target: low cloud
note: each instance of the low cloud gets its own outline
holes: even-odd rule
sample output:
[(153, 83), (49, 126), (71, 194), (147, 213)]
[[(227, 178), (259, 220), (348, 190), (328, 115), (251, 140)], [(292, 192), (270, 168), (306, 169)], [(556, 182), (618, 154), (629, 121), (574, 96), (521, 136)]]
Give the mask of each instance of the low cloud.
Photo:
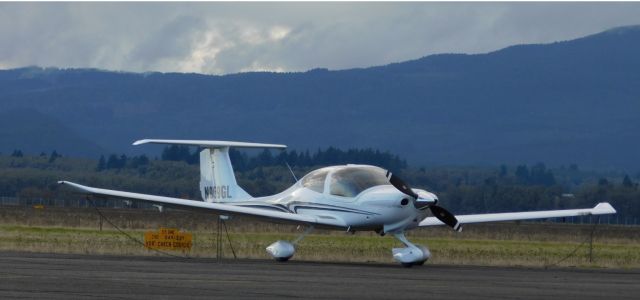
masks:
[(520, 43), (540, 43), (571, 39), (618, 26), (640, 23), (640, 4), (632, 3), (1, 3), (0, 11), (0, 69), (32, 65), (66, 67), (90, 67), (114, 70), (138, 71), (189, 72), (220, 74), (251, 71), (303, 71), (318, 67), (337, 69), (380, 65), (417, 58), (434, 53), (481, 53)]

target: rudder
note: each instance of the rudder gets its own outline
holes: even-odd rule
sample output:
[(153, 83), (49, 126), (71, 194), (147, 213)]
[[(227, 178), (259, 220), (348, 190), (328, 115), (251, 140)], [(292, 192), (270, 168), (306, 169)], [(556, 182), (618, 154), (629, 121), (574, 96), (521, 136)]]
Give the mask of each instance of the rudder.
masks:
[(220, 148), (209, 148), (205, 149), (200, 152), (200, 189), (203, 200), (207, 202), (227, 202), (254, 198), (241, 188), (237, 183), (229, 155), (229, 147), (222, 147)]

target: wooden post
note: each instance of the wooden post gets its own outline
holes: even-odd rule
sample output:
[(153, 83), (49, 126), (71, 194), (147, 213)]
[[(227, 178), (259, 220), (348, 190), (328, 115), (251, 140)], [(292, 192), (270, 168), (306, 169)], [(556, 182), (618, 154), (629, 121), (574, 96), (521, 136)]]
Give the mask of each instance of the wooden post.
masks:
[(221, 242), (222, 238), (221, 233), (221, 224), (222, 220), (221, 220), (220, 216), (217, 216), (216, 238), (216, 258), (218, 261), (221, 260), (222, 256), (222, 246)]
[(589, 262), (592, 263), (593, 261), (593, 240), (594, 230), (592, 230), (590, 234), (590, 239), (589, 256)]
[[(590, 233), (589, 252), (589, 262), (592, 263), (593, 261), (593, 239), (596, 227), (598, 224), (600, 219), (600, 215), (596, 218), (596, 222), (591, 226), (593, 226)], [(591, 221), (593, 218), (592, 214), (590, 217)]]

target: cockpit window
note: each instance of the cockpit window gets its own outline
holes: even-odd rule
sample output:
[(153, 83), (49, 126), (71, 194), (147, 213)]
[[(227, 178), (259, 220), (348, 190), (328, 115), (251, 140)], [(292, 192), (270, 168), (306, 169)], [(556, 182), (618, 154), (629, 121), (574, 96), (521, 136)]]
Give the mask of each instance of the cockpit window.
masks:
[(307, 188), (320, 193), (323, 193), (324, 189), (325, 180), (327, 175), (329, 171), (328, 169), (320, 169), (310, 173), (302, 179), (302, 185)]
[(355, 197), (363, 191), (374, 186), (390, 184), (385, 175), (386, 173), (382, 168), (373, 167), (353, 166), (338, 170), (333, 173), (331, 178), (330, 191), (332, 195), (347, 197)]

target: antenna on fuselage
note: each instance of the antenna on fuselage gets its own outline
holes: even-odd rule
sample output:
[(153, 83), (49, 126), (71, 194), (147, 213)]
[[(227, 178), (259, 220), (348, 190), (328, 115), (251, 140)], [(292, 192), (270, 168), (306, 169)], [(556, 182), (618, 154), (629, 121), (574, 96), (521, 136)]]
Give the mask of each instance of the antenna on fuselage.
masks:
[(286, 160), (286, 158), (284, 161), (289, 170), (295, 181), (296, 182), (298, 182), (298, 180), (295, 174), (290, 166)]

